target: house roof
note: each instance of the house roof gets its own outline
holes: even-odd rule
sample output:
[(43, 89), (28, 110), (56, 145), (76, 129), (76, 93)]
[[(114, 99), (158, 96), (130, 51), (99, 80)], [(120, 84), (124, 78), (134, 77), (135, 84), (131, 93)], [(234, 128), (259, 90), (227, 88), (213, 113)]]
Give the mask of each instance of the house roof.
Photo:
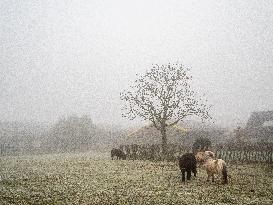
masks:
[(250, 117), (246, 125), (246, 127), (247, 129), (257, 127), (262, 127), (265, 123), (268, 124), (270, 125), (270, 123), (266, 123), (267, 122), (273, 121), (273, 111), (263, 111), (259, 112), (253, 112)]

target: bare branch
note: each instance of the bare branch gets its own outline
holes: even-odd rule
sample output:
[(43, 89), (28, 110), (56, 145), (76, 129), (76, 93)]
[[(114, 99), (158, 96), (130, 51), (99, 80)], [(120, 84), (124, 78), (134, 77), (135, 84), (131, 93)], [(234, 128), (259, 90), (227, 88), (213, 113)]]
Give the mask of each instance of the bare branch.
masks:
[(209, 114), (210, 107), (206, 106), (202, 101), (203, 100), (197, 98), (195, 93), (190, 86), (192, 77), (189, 73), (190, 70), (182, 64), (169, 64), (160, 66), (156, 64), (143, 75), (138, 78), (128, 91), (121, 92), (121, 99), (124, 103), (122, 110), (123, 110), (123, 116), (132, 119), (139, 117), (142, 119), (151, 121), (154, 127), (164, 133), (165, 128), (168, 126), (172, 126), (183, 120), (186, 117), (194, 115), (200, 117), (202, 120), (211, 118)]

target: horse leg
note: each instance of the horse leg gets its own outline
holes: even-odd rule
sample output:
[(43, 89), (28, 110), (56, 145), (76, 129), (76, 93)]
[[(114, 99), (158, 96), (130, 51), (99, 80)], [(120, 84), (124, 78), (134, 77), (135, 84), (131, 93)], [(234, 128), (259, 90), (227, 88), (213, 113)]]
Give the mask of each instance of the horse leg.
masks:
[(191, 178), (191, 170), (187, 170), (187, 180), (190, 180)]
[(182, 182), (185, 182), (185, 169), (183, 169), (181, 170), (182, 176)]
[(227, 172), (227, 168), (225, 164), (223, 166), (222, 173), (222, 177), (223, 181), (222, 182), (223, 184), (227, 184), (228, 183)]
[(209, 171), (207, 169), (207, 181), (211, 180), (210, 179), (210, 175), (211, 175)]
[(212, 174), (212, 182), (214, 182), (214, 174)]
[(194, 175), (195, 178), (197, 174), (197, 171), (195, 167), (192, 171)]

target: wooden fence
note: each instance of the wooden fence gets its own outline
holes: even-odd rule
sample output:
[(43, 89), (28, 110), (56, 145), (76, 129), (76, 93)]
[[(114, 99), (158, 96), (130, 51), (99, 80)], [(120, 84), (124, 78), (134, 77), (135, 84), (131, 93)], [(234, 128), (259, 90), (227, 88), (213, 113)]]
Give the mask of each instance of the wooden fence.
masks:
[(273, 154), (272, 150), (265, 151), (259, 150), (260, 151), (254, 150), (250, 151), (242, 150), (218, 150), (216, 153), (217, 158), (220, 158), (226, 161), (231, 162), (250, 163), (273, 163)]
[[(271, 145), (261, 146), (253, 145), (237, 147), (232, 147), (228, 146), (219, 145), (211, 148), (211, 150), (215, 152), (217, 158), (220, 158), (228, 162), (243, 163), (273, 163), (273, 146)], [(133, 144), (131, 145), (121, 145), (120, 149), (124, 151), (128, 159), (137, 160), (162, 160), (163, 158), (162, 152), (162, 148), (160, 144), (156, 144), (148, 145), (150, 144), (142, 145)], [(180, 144), (168, 144), (168, 155), (164, 158), (171, 161), (175, 161), (178, 157), (185, 153), (192, 152), (192, 148), (184, 146)]]

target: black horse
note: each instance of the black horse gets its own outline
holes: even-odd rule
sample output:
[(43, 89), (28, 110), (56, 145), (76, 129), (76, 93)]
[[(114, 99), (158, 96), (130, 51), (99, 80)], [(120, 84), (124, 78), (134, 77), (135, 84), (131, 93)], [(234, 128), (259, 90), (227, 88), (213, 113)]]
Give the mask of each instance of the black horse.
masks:
[(118, 149), (115, 149), (115, 148), (111, 150), (111, 157), (113, 161), (113, 159), (116, 155), (117, 159), (121, 159), (125, 160), (126, 159), (126, 155), (125, 154), (122, 150)]
[(179, 157), (179, 165), (182, 175), (182, 182), (185, 182), (185, 174), (187, 171), (187, 180), (190, 180), (191, 178), (191, 172), (193, 172), (195, 177), (196, 177), (197, 171), (197, 162), (195, 157), (193, 153), (187, 153)]

